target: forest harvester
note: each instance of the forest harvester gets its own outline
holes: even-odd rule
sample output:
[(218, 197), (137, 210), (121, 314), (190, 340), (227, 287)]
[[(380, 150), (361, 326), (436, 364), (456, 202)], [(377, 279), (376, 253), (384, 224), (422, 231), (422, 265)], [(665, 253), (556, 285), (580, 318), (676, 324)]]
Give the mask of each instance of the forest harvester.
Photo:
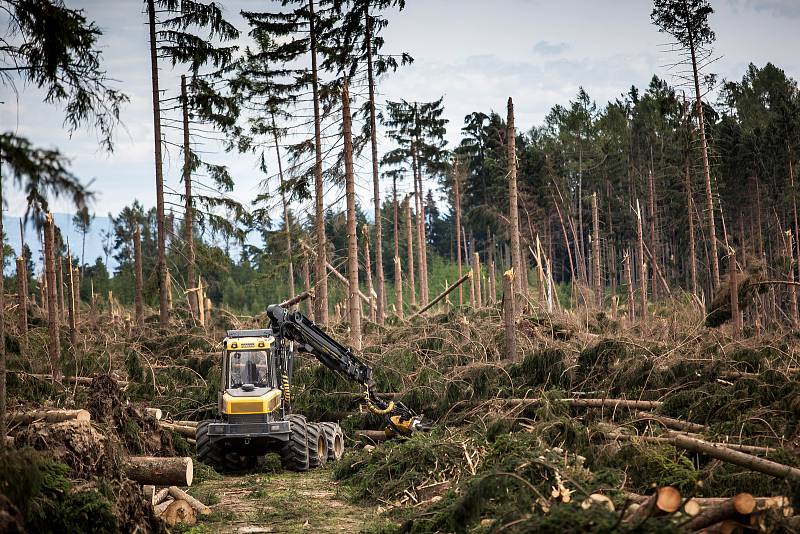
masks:
[(271, 328), (252, 330), (229, 330), (223, 342), (221, 388), (218, 394), (219, 418), (198, 423), (196, 435), (197, 458), (221, 473), (251, 469), (264, 454), (278, 452), (286, 469), (303, 471), (340, 458), (344, 451), (343, 433), (338, 424), (330, 422), (310, 423), (303, 415), (291, 413), (291, 387), (295, 351), (311, 354), (327, 367), (364, 387), (366, 405), (371, 412), (385, 417), (386, 433), (407, 436), (416, 431), (428, 429), (423, 419), (400, 403), (381, 399), (376, 393), (371, 368), (354, 355), (351, 349), (338, 343), (298, 311), (291, 311), (278, 305), (270, 305), (267, 310)]

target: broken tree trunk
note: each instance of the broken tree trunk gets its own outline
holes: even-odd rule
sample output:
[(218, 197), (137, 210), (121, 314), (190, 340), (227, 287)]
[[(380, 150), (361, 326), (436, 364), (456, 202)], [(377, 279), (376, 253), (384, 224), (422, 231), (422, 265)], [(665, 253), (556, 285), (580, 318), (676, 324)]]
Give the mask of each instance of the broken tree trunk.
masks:
[[(791, 231), (786, 231), (786, 252), (789, 265), (788, 268), (788, 282), (794, 282), (794, 264), (795, 260), (794, 255), (793, 239)], [(794, 284), (789, 284), (790, 306), (790, 317), (792, 324), (795, 328), (798, 326), (798, 306), (797, 289)], [(736, 287), (735, 285), (731, 285), (731, 287)]]
[(150, 484), (162, 486), (191, 486), (193, 478), (193, 463), (190, 457), (164, 457), (132, 456), (123, 459), (123, 469), (127, 477), (141, 484)]
[[(302, 273), (304, 288), (304, 293), (311, 294), (312, 290), (310, 280), (310, 270), (308, 254), (304, 253)], [(306, 316), (311, 317), (313, 312), (311, 300), (306, 300), (305, 304)]]
[(280, 303), (279, 306), (288, 308), (293, 306), (301, 302), (305, 301), (309, 299), (313, 299), (313, 291), (307, 290), (285, 301)]
[(74, 280), (74, 271), (71, 264), (72, 260), (71, 254), (68, 267), (70, 271), (69, 276), (69, 326), (70, 342), (73, 348), (77, 343), (77, 323), (78, 319), (77, 314), (78, 313), (77, 306), (78, 301), (75, 294), (76, 288)]
[(453, 285), (449, 287), (427, 305), (411, 316), (410, 319), (420, 315), (432, 307), (444, 298), (468, 279), (473, 276), (472, 270), (457, 280)]
[(734, 336), (738, 336), (741, 331), (741, 317), (739, 313), (738, 294), (737, 269), (736, 256), (736, 251), (730, 248), (729, 257), (729, 288), (737, 288), (730, 291), (730, 298), (731, 314), (733, 319), (734, 331)]
[(600, 268), (601, 263), (600, 244), (599, 218), (597, 196), (595, 191), (592, 195), (592, 220), (593, 228), (592, 241), (593, 283), (595, 294), (596, 304), (598, 308), (602, 308), (603, 304), (603, 295), (602, 280)]
[(647, 318), (647, 264), (645, 260), (645, 256), (643, 234), (643, 224), (641, 211), (638, 199), (637, 198), (636, 205), (637, 231), (638, 254), (638, 258), (641, 305), (641, 314), (642, 318)]
[(481, 283), (481, 273), (480, 258), (478, 252), (473, 252), (473, 267), (472, 271), (474, 275), (473, 278), (473, 282), (475, 285), (476, 307), (481, 308), (483, 304), (482, 300)]
[(635, 510), (625, 519), (626, 522), (634, 524), (640, 523), (650, 517), (655, 517), (674, 513), (680, 508), (681, 502), (681, 497), (680, 493), (676, 488), (669, 486), (665, 486), (659, 488), (651, 495)]
[(796, 481), (800, 481), (800, 469), (761, 458), (742, 452), (737, 451), (723, 445), (712, 443), (677, 433), (670, 433), (669, 437), (675, 446), (694, 452), (704, 454), (710, 457), (775, 477)]
[(144, 322), (143, 293), (143, 273), (142, 262), (141, 237), (139, 225), (137, 223), (133, 233), (134, 247), (134, 261), (135, 283), (135, 321), (137, 325), (142, 326)]
[(365, 270), (367, 281), (367, 294), (369, 298), (369, 317), (372, 322), (377, 322), (377, 308), (375, 300), (376, 295), (374, 290), (372, 276), (372, 270), (369, 244), (370, 238), (368, 225), (364, 224), (362, 228), (362, 233), (364, 241), (364, 252)]
[(90, 421), (91, 417), (90, 413), (86, 410), (80, 409), (72, 410), (55, 409), (51, 410), (39, 410), (20, 412), (12, 412), (8, 414), (8, 421), (14, 424), (29, 424), (35, 421), (43, 420), (48, 423), (57, 423), (70, 420), (85, 421)]
[(506, 355), (511, 361), (515, 361), (517, 356), (516, 333), (515, 302), (515, 286), (514, 267), (503, 273), (503, 317), (505, 329)]
[(54, 223), (52, 213), (47, 213), (44, 232), (45, 236), (45, 241), (44, 245), (45, 253), (45, 273), (47, 284), (47, 298), (48, 332), (49, 336), (48, 351), (51, 366), (54, 370), (54, 380), (60, 382), (62, 375), (59, 362), (61, 355), (60, 338), (58, 330), (58, 318), (55, 263), (55, 250)]
[(683, 526), (686, 530), (693, 531), (697, 531), (705, 528), (725, 520), (735, 518), (740, 515), (748, 516), (756, 509), (756, 501), (750, 493), (741, 493), (720, 504), (702, 511)]
[(355, 436), (362, 441), (378, 443), (386, 441), (388, 437), (385, 431), (381, 430), (355, 430)]
[[(453, 174), (454, 207), (455, 213), (455, 244), (459, 279), (462, 275), (462, 259), (460, 241), (461, 243), (461, 209), (460, 186), (461, 179), (460, 170), (460, 160), (457, 156), (454, 161)], [(463, 308), (463, 288), (459, 287), (459, 308)]]
[[(660, 401), (651, 401), (620, 399), (603, 398), (565, 398), (552, 400), (552, 402), (564, 402), (573, 407), (598, 408), (625, 408), (637, 410), (650, 410), (659, 408), (663, 403)], [(538, 398), (532, 398), (528, 399), (496, 399), (497, 401), (507, 405), (536, 405), (544, 403), (544, 399)]]
[(409, 282), (410, 306), (416, 306), (414, 260), (413, 234), (411, 226), (412, 222), (411, 217), (411, 210), (409, 197), (405, 197), (404, 206), (405, 221), (407, 241), (407, 267)]
[(633, 286), (630, 258), (630, 251), (627, 250), (623, 258), (624, 270), (626, 279), (627, 291), (628, 319), (632, 324), (635, 319), (635, 306)]
[(395, 295), (395, 312), (398, 317), (402, 319), (403, 317), (403, 302), (402, 279), (402, 270), (400, 257), (395, 254), (394, 261), (394, 273)]
[(25, 286), (27, 274), (26, 273), (25, 258), (21, 256), (16, 257), (17, 280), (18, 314), (20, 335), (23, 345), (23, 349), (27, 349), (28, 316), (27, 315), (27, 293), (25, 290)]
[(510, 96), (507, 105), (507, 130), (506, 134), (507, 146), (507, 161), (509, 181), (509, 219), (512, 261), (510, 272), (515, 276), (515, 289), (518, 294), (524, 294), (527, 289), (527, 281), (525, 277), (527, 271), (523, 269), (519, 227), (517, 172), (516, 149), (516, 137), (513, 102)]
[(688, 432), (700, 433), (704, 432), (708, 429), (706, 426), (665, 416), (658, 414), (654, 414), (640, 411), (636, 413), (636, 416), (641, 419), (653, 420), (661, 424), (667, 428)]

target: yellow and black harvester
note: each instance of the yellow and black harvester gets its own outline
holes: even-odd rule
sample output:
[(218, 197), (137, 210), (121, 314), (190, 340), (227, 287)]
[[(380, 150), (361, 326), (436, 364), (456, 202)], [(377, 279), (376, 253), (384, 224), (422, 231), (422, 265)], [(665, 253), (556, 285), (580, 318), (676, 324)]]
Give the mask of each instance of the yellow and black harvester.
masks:
[(333, 422), (311, 423), (303, 415), (291, 413), (291, 391), (294, 354), (298, 352), (311, 354), (327, 367), (364, 386), (365, 402), (371, 412), (385, 416), (387, 433), (406, 436), (427, 427), (422, 418), (401, 404), (382, 399), (376, 394), (371, 368), (354, 355), (351, 349), (338, 343), (298, 311), (291, 311), (278, 305), (270, 305), (267, 310), (271, 328), (252, 330), (229, 330), (223, 343), (221, 388), (218, 394), (219, 418), (198, 423), (196, 435), (197, 458), (220, 472), (239, 471), (253, 468), (266, 453), (279, 452), (285, 469), (303, 471), (340, 458), (344, 450), (343, 433), (338, 424)]

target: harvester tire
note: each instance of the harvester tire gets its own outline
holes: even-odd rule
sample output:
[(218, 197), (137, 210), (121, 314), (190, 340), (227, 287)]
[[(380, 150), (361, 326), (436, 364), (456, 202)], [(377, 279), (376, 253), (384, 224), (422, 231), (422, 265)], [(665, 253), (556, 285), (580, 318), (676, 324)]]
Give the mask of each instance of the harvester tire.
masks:
[(327, 443), (328, 461), (337, 461), (344, 455), (344, 439), (343, 432), (339, 424), (331, 422), (324, 422), (320, 424)]
[(289, 439), (282, 447), (280, 452), (283, 465), (286, 470), (301, 472), (309, 469), (309, 456), (308, 425), (304, 416), (295, 414), (287, 416), (287, 419), (290, 423), (290, 435)]
[(307, 428), (308, 432), (309, 454), (309, 468), (316, 468), (324, 465), (328, 457), (327, 442), (320, 423), (308, 423)]
[(222, 473), (225, 471), (225, 463), (223, 455), (211, 442), (208, 433), (208, 428), (211, 421), (202, 421), (198, 423), (196, 431), (196, 454), (199, 461), (211, 467), (217, 472)]

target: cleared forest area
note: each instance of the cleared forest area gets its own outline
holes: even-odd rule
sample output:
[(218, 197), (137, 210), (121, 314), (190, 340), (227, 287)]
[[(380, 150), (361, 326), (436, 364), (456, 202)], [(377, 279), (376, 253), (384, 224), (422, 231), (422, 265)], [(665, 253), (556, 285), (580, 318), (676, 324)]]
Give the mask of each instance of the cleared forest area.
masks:
[[(104, 257), (86, 260), (83, 248), (93, 223), (93, 191), (71, 172), (69, 159), (14, 132), (0, 132), (1, 190), (27, 195), (18, 228), (0, 228), (0, 245), (7, 261), (0, 279), (0, 532), (390, 532), (394, 533), (597, 532), (800, 533), (800, 260), (796, 175), (800, 145), (800, 91), (794, 78), (772, 63), (749, 65), (740, 80), (717, 80), (713, 7), (705, 0), (654, 0), (648, 22), (667, 42), (671, 81), (655, 75), (643, 91), (634, 86), (600, 106), (582, 86), (567, 104), (554, 104), (539, 125), (519, 125), (527, 103), (511, 96), (465, 116), (458, 144), (448, 145), (445, 98), (380, 100), (385, 79), (414, 61), (408, 53), (383, 51), (388, 23), (409, 13), (403, 0), (287, 0), (233, 16), (218, 4), (191, 0), (145, 0), (142, 14), (153, 115), (154, 208), (130, 199), (103, 231)], [(3, 88), (28, 83), (48, 92), (43, 104), (61, 106), (68, 134), (88, 126), (109, 153), (127, 98), (102, 69), (98, 29), (85, 13), (56, 0), (29, 3), (0, 0), (9, 21), (8, 46), (1, 47)], [(239, 202), (229, 154), (248, 159), (262, 175), (254, 198)], [(52, 201), (66, 198), (76, 208), (72, 224), (84, 239), (79, 248), (55, 222)], [(8, 233), (19, 231), (20, 251), (2, 246)], [(179, 152), (177, 171), (168, 165), (169, 149)]]

